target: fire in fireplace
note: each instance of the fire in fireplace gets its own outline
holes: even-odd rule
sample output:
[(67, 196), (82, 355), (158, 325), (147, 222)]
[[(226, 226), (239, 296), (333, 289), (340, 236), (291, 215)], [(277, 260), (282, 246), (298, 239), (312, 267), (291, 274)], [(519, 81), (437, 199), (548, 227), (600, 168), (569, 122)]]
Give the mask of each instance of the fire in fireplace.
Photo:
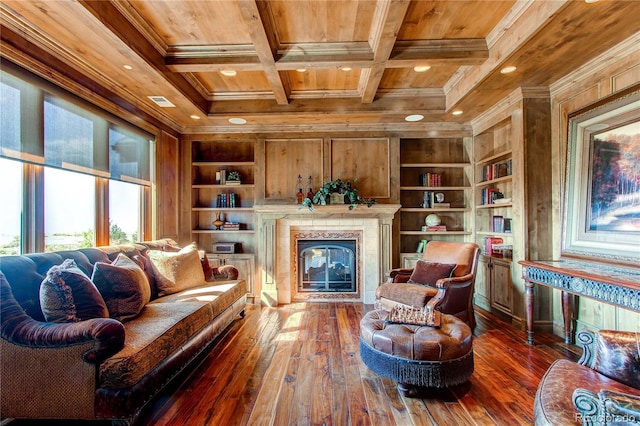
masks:
[(356, 240), (315, 240), (298, 240), (298, 292), (356, 292)]

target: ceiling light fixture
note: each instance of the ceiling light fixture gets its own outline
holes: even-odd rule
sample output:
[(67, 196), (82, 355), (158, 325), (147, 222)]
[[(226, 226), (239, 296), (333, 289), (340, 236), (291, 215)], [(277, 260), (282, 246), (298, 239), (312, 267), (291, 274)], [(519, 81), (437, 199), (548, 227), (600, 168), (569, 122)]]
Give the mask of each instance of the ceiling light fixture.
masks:
[(133, 70), (133, 66), (126, 64), (122, 66), (124, 67), (123, 68), (127, 69), (128, 70)]
[(452, 112), (452, 115), (457, 116), (464, 114), (462, 110), (456, 110)]
[(234, 118), (230, 118), (228, 121), (233, 124), (240, 124), (238, 125), (246, 124), (247, 122), (245, 119), (237, 117), (232, 117)]
[(194, 114), (189, 117), (195, 120), (198, 120), (202, 118), (198, 115)]
[(595, 3), (599, 1), (597, 0), (585, 0), (585, 3), (591, 4), (589, 3)]
[(514, 66), (507, 66), (502, 69), (501, 69), (500, 73), (503, 74), (508, 74), (513, 72), (518, 68)]
[(223, 69), (219, 71), (221, 72), (220, 73), (225, 76), (236, 76), (237, 74), (237, 72), (235, 70), (231, 69)]
[(420, 121), (425, 118), (424, 117), (424, 116), (420, 114), (412, 114), (414, 115), (409, 115), (405, 117), (405, 121), (411, 122), (415, 122)]
[(431, 66), (429, 65), (416, 65), (418, 66), (414, 66), (413, 69), (415, 72), (420, 73), (425, 72), (431, 69)]
[(347, 71), (351, 71), (352, 69), (352, 68), (347, 66), (343, 66), (339, 68), (341, 69), (340, 70), (347, 72)]
[(303, 73), (307, 71), (307, 69), (305, 68), (299, 68), (295, 70), (298, 71), (296, 72)]

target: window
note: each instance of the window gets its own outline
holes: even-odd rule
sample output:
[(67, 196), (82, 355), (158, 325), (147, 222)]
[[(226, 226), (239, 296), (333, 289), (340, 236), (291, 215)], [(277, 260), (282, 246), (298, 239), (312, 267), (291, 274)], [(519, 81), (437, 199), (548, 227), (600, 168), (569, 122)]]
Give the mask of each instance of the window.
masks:
[(96, 207), (95, 178), (91, 176), (47, 167), (44, 171), (45, 225), (45, 251), (52, 251), (74, 249), (84, 247), (90, 247), (95, 245), (95, 217)]
[(137, 242), (141, 233), (141, 211), (140, 206), (142, 205), (141, 192), (141, 187), (135, 184), (111, 180), (109, 182), (109, 240), (111, 245)]
[(17, 255), (21, 253), (21, 240), (22, 208), (23, 204), (22, 195), (22, 164), (21, 162), (0, 158), (0, 187), (0, 200), (2, 200), (2, 208), (0, 208), (0, 255)]
[(152, 135), (96, 107), (50, 83), (11, 64), (3, 64), (0, 76), (0, 197), (3, 206), (0, 212), (0, 255), (72, 249), (100, 244), (132, 242), (152, 235), (144, 235), (144, 229), (150, 229), (151, 213), (150, 207), (151, 188)]

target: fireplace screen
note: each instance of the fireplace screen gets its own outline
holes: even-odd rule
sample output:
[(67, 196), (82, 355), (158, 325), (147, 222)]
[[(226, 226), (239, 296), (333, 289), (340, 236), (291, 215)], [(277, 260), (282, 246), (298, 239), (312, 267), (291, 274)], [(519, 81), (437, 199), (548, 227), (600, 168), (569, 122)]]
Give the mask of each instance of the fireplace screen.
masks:
[(355, 275), (356, 265), (355, 254), (356, 240), (298, 240), (299, 267), (298, 286), (298, 292), (356, 292), (356, 279)]

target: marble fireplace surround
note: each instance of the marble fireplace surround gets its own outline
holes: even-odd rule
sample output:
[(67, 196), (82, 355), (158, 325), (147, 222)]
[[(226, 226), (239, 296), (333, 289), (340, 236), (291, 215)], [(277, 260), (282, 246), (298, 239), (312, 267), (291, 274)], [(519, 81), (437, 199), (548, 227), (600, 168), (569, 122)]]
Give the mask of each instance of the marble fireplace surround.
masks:
[[(358, 284), (359, 294), (350, 299), (343, 296), (335, 296), (342, 300), (354, 300), (369, 304), (374, 304), (376, 287), (384, 280), (385, 274), (391, 267), (392, 251), (392, 225), (394, 216), (400, 208), (400, 204), (377, 204), (370, 207), (360, 206), (350, 211), (347, 205), (315, 206), (314, 212), (296, 205), (255, 205), (257, 233), (259, 237), (257, 254), (261, 288), (261, 302), (270, 306), (293, 303), (296, 296), (296, 280), (294, 264), (295, 236), (301, 233), (361, 233), (359, 275)], [(321, 300), (330, 300), (328, 295)]]

